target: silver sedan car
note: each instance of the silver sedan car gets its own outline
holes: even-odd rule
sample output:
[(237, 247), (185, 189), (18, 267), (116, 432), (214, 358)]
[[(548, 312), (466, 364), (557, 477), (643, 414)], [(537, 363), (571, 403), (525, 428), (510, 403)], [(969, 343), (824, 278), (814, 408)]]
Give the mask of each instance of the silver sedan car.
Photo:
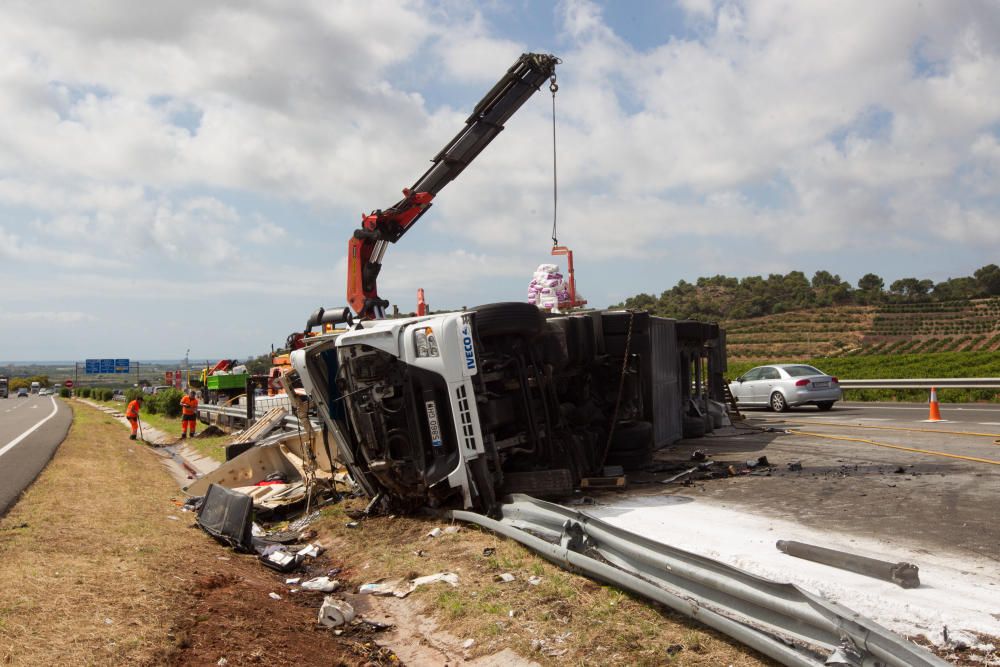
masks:
[(835, 402), (842, 399), (842, 392), (837, 378), (823, 373), (812, 366), (801, 364), (777, 364), (753, 368), (730, 384), (730, 390), (740, 406), (755, 406), (768, 407), (777, 412), (783, 412), (792, 407), (809, 404), (815, 405), (822, 411), (830, 410)]

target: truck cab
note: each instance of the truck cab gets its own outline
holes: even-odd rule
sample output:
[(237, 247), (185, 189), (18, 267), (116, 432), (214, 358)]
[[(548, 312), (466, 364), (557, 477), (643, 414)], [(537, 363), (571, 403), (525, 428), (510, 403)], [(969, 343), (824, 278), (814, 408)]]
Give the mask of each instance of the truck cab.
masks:
[(547, 317), (528, 303), (500, 303), (465, 311), (399, 319), (361, 321), (345, 331), (308, 338), (307, 346), (292, 353), (291, 360), (336, 445), (337, 455), (367, 494), (401, 508), (454, 505), (490, 512), (501, 495), (518, 492), (555, 496), (570, 494), (585, 477), (599, 475), (607, 464), (635, 466), (649, 461), (655, 446), (679, 439), (684, 407), (678, 388), (681, 376), (675, 336), (662, 334), (674, 322), (640, 313), (610, 311)]

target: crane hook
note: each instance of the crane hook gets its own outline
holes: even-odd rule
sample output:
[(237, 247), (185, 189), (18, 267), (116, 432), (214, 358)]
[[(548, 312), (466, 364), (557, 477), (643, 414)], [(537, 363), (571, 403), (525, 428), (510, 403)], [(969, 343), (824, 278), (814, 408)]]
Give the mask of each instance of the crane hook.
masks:
[(549, 89), (553, 95), (557, 92), (559, 88), (556, 82), (557, 78), (554, 73), (550, 78), (550, 84)]

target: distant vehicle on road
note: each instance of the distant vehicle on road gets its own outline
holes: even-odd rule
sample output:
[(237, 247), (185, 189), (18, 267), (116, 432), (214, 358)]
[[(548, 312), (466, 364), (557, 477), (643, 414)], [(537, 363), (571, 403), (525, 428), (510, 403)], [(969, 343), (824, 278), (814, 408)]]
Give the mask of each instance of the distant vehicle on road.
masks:
[(49, 389), (45, 388), (41, 388), (38, 392), (38, 395), (41, 396), (49, 395), (51, 393)]
[(777, 412), (784, 412), (790, 408), (808, 404), (815, 405), (822, 411), (830, 410), (836, 401), (842, 400), (842, 392), (838, 378), (826, 374), (812, 366), (801, 364), (776, 364), (753, 368), (730, 384), (730, 391), (740, 406), (750, 407), (755, 406), (768, 407)]
[(0, 376), (0, 398), (5, 398), (5, 399), (9, 397), (9, 381), (8, 377), (4, 376)]
[(18, 398), (25, 397), (29, 397), (29, 393), (28, 389), (24, 387), (20, 387), (17, 391), (17, 394), (16, 394)]
[(37, 381), (32, 381), (30, 389), (31, 393), (38, 393), (41, 389), (41, 383)]

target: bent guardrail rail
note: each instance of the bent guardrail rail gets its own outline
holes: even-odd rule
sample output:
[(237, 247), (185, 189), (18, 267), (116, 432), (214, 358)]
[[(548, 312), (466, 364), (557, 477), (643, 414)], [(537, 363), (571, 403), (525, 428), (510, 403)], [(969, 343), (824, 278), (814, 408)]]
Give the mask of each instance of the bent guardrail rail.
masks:
[(878, 624), (842, 606), (791, 584), (774, 582), (702, 556), (662, 544), (581, 513), (523, 495), (514, 495), (511, 502), (501, 506), (501, 521), (471, 512), (457, 510), (446, 513), (452, 518), (476, 524), (517, 541), (553, 563), (648, 598), (699, 621), (786, 665), (801, 667), (884, 665), (895, 667), (943, 667), (948, 663)]

